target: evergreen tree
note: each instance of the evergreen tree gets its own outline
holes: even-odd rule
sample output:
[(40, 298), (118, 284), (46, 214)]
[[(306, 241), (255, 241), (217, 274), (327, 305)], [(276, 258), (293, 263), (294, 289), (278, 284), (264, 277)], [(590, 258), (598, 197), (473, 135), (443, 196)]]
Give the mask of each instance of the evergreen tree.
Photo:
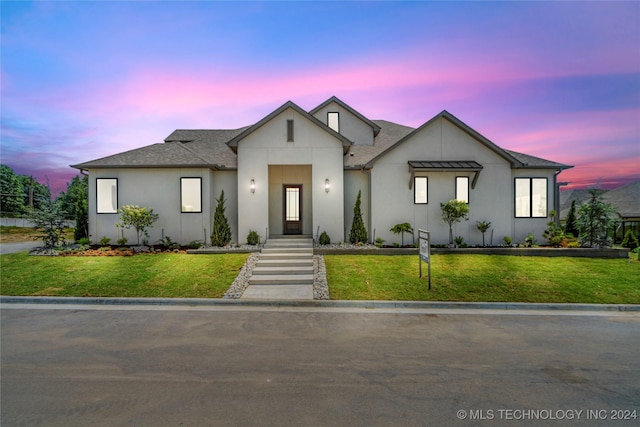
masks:
[(3, 215), (10, 215), (15, 216), (23, 213), (26, 211), (24, 203), (24, 193), (20, 176), (15, 174), (11, 168), (5, 165), (0, 165), (0, 208), (2, 211)]
[(590, 189), (589, 193), (591, 197), (589, 201), (579, 206), (576, 215), (576, 225), (580, 231), (579, 236), (580, 242), (583, 246), (592, 247), (611, 246), (611, 240), (609, 237), (609, 231), (615, 224), (617, 215), (615, 209), (609, 204), (602, 201), (602, 195), (604, 191), (596, 189)]
[(565, 234), (570, 234), (574, 237), (578, 237), (579, 233), (575, 223), (576, 219), (576, 213), (575, 215), (576, 208), (575, 204), (577, 200), (573, 200), (565, 221)]
[(86, 198), (80, 198), (76, 200), (75, 212), (75, 216), (76, 226), (74, 230), (74, 240), (78, 241), (83, 238), (89, 238), (88, 225), (88, 206)]
[(216, 200), (217, 204), (214, 216), (213, 227), (211, 236), (212, 246), (223, 247), (229, 244), (232, 238), (231, 231), (225, 212), (225, 205), (224, 190), (222, 190), (220, 198)]
[(360, 189), (355, 203), (354, 210), (354, 216), (352, 226), (350, 231), (349, 238), (350, 243), (354, 244), (365, 243), (368, 241), (367, 231), (362, 218), (361, 205), (361, 191)]

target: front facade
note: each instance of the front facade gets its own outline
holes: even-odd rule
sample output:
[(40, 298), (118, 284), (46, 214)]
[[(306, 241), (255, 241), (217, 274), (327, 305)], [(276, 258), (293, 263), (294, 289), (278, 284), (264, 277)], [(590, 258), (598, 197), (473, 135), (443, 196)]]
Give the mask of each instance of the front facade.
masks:
[[(504, 235), (521, 242), (530, 232), (540, 240), (548, 219), (548, 213), (559, 206), (557, 175), (569, 166), (500, 148), (445, 110), (416, 129), (385, 121), (368, 119), (334, 96), (309, 112), (289, 101), (252, 126), (233, 130), (175, 130), (164, 142), (73, 166), (89, 174), (89, 218), (91, 241), (98, 241), (104, 236), (116, 241), (123, 232), (114, 225), (119, 221), (118, 209), (125, 204), (150, 207), (161, 216), (150, 231), (149, 242), (153, 243), (167, 236), (183, 244), (198, 240), (208, 244), (217, 200), (224, 190), (226, 211), (235, 243), (244, 243), (250, 231), (256, 231), (263, 241), (274, 235), (302, 234), (316, 237), (325, 230), (333, 242), (347, 241), (353, 218), (353, 210), (357, 195), (361, 194), (361, 206), (370, 241), (380, 237), (387, 245), (401, 240), (389, 230), (396, 224), (408, 222), (415, 229), (431, 230), (433, 244), (448, 243), (448, 226), (441, 218), (440, 204), (455, 198), (469, 203), (469, 220), (456, 225), (453, 233), (471, 245), (482, 244), (482, 236), (476, 227), (476, 221), (490, 221), (494, 244), (501, 244)], [(131, 243), (135, 241), (135, 231), (127, 230), (125, 235)]]

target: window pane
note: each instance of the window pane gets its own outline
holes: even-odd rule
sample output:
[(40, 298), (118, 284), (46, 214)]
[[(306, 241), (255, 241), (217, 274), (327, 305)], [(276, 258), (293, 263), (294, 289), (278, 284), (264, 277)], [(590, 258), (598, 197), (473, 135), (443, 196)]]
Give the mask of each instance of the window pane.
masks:
[(466, 203), (469, 203), (469, 177), (456, 177), (456, 200), (463, 201)]
[(181, 178), (181, 212), (201, 212), (201, 178)]
[(113, 178), (106, 179), (102, 178), (96, 179), (97, 199), (97, 213), (117, 213), (117, 179)]
[(327, 123), (329, 127), (339, 133), (340, 132), (339, 123), (339, 113), (335, 112), (328, 112), (328, 123)]
[(428, 200), (427, 195), (427, 177), (414, 177), (414, 204), (426, 204)]
[(543, 178), (533, 178), (532, 181), (532, 217), (547, 217), (547, 180)]
[(299, 221), (299, 188), (286, 188), (286, 221)]
[(293, 142), (294, 140), (294, 121), (292, 120), (287, 120), (287, 142)]
[(530, 217), (530, 212), (531, 207), (530, 200), (530, 179), (526, 178), (515, 178), (515, 217)]

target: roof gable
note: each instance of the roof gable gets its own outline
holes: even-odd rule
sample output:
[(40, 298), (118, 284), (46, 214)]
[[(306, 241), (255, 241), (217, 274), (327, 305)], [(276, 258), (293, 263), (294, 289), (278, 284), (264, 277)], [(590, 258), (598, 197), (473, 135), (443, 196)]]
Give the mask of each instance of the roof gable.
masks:
[(370, 120), (356, 110), (351, 107), (345, 103), (335, 96), (333, 96), (309, 112), (313, 117), (318, 112), (333, 103), (335, 103), (344, 109), (372, 128), (374, 137), (377, 136), (381, 129), (376, 123)]
[(253, 125), (247, 128), (242, 132), (227, 142), (227, 144), (233, 151), (237, 153), (237, 148), (239, 142), (253, 133), (288, 109), (292, 109), (329, 134), (341, 142), (345, 153), (352, 144), (350, 140), (338, 133), (304, 110), (291, 101), (289, 101)]

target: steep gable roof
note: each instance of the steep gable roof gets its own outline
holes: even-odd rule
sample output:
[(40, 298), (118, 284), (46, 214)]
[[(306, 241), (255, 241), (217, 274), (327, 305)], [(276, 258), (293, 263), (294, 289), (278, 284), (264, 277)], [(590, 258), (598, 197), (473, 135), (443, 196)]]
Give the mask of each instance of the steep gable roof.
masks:
[(253, 125), (248, 127), (242, 132), (227, 142), (227, 145), (232, 148), (234, 152), (237, 152), (238, 142), (250, 135), (277, 116), (288, 109), (292, 109), (329, 134), (342, 142), (345, 153), (352, 144), (350, 140), (332, 129), (291, 101), (288, 101), (261, 120)]
[(374, 121), (370, 120), (356, 110), (351, 107), (345, 103), (335, 96), (333, 96), (315, 108), (310, 111), (309, 114), (314, 115), (319, 111), (327, 106), (332, 103), (336, 103), (337, 104), (346, 110), (371, 127), (372, 127), (374, 133), (374, 137), (377, 136), (381, 129)]

